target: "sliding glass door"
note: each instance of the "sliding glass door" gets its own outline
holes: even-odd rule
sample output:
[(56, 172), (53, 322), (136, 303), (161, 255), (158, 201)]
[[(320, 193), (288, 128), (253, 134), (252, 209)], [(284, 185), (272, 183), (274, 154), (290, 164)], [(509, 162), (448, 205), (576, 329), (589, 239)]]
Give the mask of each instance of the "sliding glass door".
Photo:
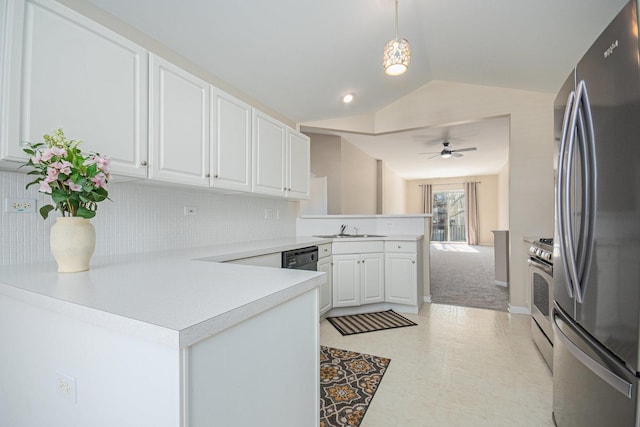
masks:
[(466, 242), (464, 190), (456, 191), (434, 192), (433, 197), (433, 204), (432, 211), (433, 215), (432, 234), (431, 240), (442, 242)]

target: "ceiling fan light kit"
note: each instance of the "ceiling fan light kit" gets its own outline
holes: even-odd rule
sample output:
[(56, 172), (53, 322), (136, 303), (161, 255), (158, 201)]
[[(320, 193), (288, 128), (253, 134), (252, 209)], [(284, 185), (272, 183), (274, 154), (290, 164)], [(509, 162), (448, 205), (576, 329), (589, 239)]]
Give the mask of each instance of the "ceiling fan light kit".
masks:
[(398, 36), (398, 0), (395, 1), (395, 38), (387, 42), (384, 48), (383, 61), (384, 70), (387, 75), (396, 76), (403, 74), (407, 71), (410, 61), (410, 47), (408, 42), (405, 38), (399, 39)]
[(440, 152), (436, 152), (420, 153), (418, 154), (434, 154), (429, 159), (440, 157), (446, 159), (452, 157), (460, 157), (464, 156), (459, 152), (473, 151), (477, 150), (477, 147), (470, 147), (459, 149), (450, 149), (449, 147), (450, 143), (447, 141), (442, 141), (443, 148)]

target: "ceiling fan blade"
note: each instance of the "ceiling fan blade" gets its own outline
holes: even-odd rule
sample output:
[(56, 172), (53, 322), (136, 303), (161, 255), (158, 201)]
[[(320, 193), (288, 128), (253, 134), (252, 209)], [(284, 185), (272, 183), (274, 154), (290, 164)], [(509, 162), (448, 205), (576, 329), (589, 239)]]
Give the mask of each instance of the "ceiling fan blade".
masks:
[(469, 147), (467, 148), (451, 150), (453, 152), (458, 152), (473, 151), (477, 150), (477, 147)]
[(442, 154), (438, 153), (432, 156), (428, 157), (428, 159), (432, 159), (438, 157), (442, 156), (440, 155)]
[(455, 157), (462, 157), (463, 155), (464, 154), (460, 154), (456, 152), (452, 152), (452, 156)]
[(438, 154), (442, 153), (439, 151), (435, 152), (427, 152), (417, 153), (420, 155)]

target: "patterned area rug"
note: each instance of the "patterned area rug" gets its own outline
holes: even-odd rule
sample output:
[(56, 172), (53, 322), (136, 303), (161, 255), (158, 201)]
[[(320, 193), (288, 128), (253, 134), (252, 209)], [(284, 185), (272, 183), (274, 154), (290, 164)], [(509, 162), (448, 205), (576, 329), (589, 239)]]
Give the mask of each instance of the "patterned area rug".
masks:
[(386, 311), (360, 314), (335, 317), (328, 317), (327, 319), (343, 336), (368, 332), (411, 326), (416, 326), (417, 324), (391, 310)]
[(320, 394), (321, 398), (320, 413), (320, 427), (356, 427), (360, 425), (387, 368), (391, 359), (344, 350), (321, 346), (320, 357)]

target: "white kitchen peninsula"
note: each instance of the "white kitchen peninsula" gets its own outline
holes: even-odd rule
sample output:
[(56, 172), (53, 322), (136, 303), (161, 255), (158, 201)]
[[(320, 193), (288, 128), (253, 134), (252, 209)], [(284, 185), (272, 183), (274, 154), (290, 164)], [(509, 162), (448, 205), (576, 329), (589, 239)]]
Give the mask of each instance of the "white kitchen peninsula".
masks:
[[(0, 272), (0, 338), (4, 344), (0, 366), (0, 419), (3, 425), (38, 426), (111, 426), (118, 425), (155, 426), (276, 425), (282, 426), (317, 425), (319, 413), (319, 344), (317, 287), (325, 280), (322, 273), (201, 261), (205, 258), (224, 258), (222, 248), (208, 248), (94, 258), (89, 272), (58, 274), (54, 263), (3, 266)], [(252, 254), (308, 244), (307, 240), (293, 238), (291, 242), (278, 242), (243, 252)]]

